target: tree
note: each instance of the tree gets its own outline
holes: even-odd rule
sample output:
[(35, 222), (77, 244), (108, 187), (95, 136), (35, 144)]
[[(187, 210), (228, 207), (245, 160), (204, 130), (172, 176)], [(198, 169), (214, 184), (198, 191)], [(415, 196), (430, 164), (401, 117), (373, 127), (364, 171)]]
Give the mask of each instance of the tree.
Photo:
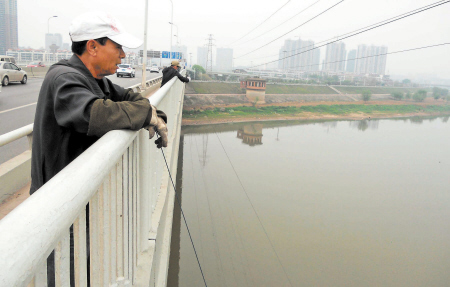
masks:
[(427, 91), (425, 90), (418, 90), (413, 96), (413, 100), (419, 102), (423, 102), (427, 96)]
[(195, 73), (199, 73), (200, 72), (204, 74), (205, 72), (206, 74), (206, 70), (201, 66), (199, 65), (195, 65), (191, 68), (197, 72)]
[(411, 93), (408, 91), (405, 96), (406, 99), (411, 99)]
[(401, 92), (395, 92), (391, 93), (391, 96), (396, 100), (402, 100), (404, 96), (405, 95)]
[(361, 95), (362, 95), (363, 102), (364, 101), (369, 101), (371, 98), (372, 94), (370, 90), (364, 90)]
[(411, 80), (407, 79), (405, 79), (401, 82), (406, 85), (407, 85), (411, 83)]
[(343, 82), (342, 80), (342, 85), (352, 85), (352, 82), (349, 80), (344, 80)]
[(441, 97), (441, 89), (438, 87), (433, 87), (432, 94), (434, 99), (437, 100)]

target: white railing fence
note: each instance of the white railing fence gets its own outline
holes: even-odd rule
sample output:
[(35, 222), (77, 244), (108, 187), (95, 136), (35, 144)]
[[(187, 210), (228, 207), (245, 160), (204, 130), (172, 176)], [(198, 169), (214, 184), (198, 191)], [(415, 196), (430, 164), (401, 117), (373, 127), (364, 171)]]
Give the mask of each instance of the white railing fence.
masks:
[[(47, 286), (47, 258), (54, 249), (55, 265), (55, 286), (70, 286), (71, 271), (70, 252), (70, 227), (73, 226), (74, 265), (73, 276), (77, 286), (88, 286), (88, 273), (90, 277), (90, 286), (165, 286), (167, 277), (174, 197), (174, 191), (170, 184), (168, 174), (161, 152), (148, 137), (148, 131), (142, 130), (137, 132), (121, 130), (108, 133), (4, 218), (0, 222), (0, 286)], [(150, 97), (150, 102), (168, 115), (169, 145), (165, 152), (172, 174), (175, 178), (176, 171), (184, 89), (184, 84), (175, 78)], [(88, 207), (89, 219), (85, 216)], [(86, 225), (90, 226), (87, 234)]]

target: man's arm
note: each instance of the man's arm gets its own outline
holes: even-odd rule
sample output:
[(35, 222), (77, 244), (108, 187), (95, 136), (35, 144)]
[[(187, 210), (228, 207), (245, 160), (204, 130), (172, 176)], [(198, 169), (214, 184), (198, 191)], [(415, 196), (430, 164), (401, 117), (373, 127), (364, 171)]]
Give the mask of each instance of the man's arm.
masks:
[(183, 77), (178, 71), (176, 71), (176, 75), (180, 80), (181, 81), (187, 83), (189, 82), (189, 79), (187, 77)]
[(71, 128), (78, 132), (100, 137), (111, 130), (120, 129), (126, 129), (137, 130), (149, 124), (151, 119), (151, 109), (149, 101), (138, 94), (128, 92), (126, 101), (116, 102), (109, 100), (101, 99), (90, 91), (88, 80), (84, 77), (76, 73), (69, 73), (57, 78), (54, 83), (54, 107), (56, 119), (59, 125), (64, 127)]

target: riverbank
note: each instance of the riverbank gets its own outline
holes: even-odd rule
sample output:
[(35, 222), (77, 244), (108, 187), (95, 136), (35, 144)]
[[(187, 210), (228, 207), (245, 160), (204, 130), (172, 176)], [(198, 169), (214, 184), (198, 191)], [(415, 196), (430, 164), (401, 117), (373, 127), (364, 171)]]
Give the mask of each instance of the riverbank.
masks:
[(447, 101), (428, 99), (424, 102), (418, 103), (407, 101), (377, 101), (363, 102), (359, 101), (355, 102), (331, 102), (325, 103), (321, 102), (297, 103), (286, 103), (268, 104), (253, 106), (250, 104), (232, 105), (225, 107), (205, 107), (202, 109), (193, 109), (183, 111), (183, 125), (197, 125), (236, 122), (261, 121), (286, 120), (348, 119), (355, 120), (389, 118), (414, 117), (424, 117), (433, 116), (450, 115), (450, 106)]

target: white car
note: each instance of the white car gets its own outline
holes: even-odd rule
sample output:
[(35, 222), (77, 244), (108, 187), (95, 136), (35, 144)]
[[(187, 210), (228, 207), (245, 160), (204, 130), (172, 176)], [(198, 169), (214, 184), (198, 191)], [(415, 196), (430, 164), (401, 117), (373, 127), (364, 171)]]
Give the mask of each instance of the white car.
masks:
[(15, 65), (15, 64), (8, 62), (4, 62), (0, 61), (0, 78), (1, 84), (2, 86), (6, 86), (11, 82), (21, 82), (22, 84), (26, 84), (27, 82), (27, 73), (20, 68)]
[(133, 66), (129, 64), (119, 64), (117, 69), (116, 71), (117, 77), (129, 76), (130, 77), (135, 77), (135, 68), (131, 67)]
[(150, 71), (150, 73), (155, 73), (153, 72), (158, 73), (160, 72), (158, 71), (160, 71), (158, 66), (153, 66), (149, 69)]
[(155, 65), (149, 66), (146, 67), (146, 71), (150, 71), (148, 72), (152, 73), (154, 72), (159, 73), (160, 70), (158, 66), (154, 64)]

